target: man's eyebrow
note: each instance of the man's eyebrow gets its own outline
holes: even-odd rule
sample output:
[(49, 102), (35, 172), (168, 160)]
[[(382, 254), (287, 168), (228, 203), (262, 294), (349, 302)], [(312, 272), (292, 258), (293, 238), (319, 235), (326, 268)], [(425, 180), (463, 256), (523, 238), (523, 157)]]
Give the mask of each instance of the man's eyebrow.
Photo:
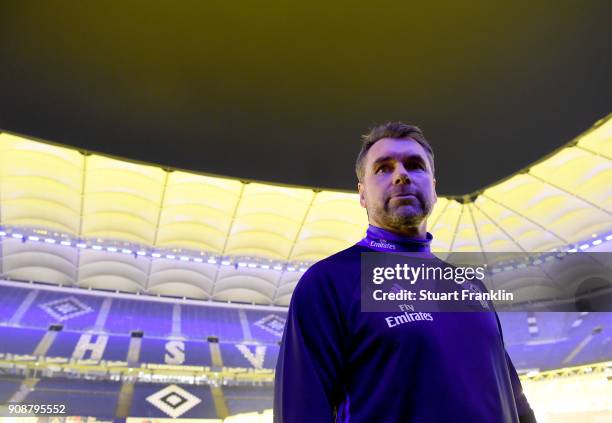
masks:
[(377, 158), (373, 161), (372, 166), (375, 166), (389, 161), (396, 160), (404, 162), (407, 161), (417, 161), (425, 164), (425, 159), (420, 155), (414, 154), (412, 155), (406, 155), (396, 156), (390, 155)]

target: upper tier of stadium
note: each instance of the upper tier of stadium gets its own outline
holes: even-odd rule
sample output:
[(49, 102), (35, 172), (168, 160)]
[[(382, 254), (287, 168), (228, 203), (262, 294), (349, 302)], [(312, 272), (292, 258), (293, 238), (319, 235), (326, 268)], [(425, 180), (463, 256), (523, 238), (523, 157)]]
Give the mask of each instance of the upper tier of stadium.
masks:
[[(356, 193), (255, 182), (178, 170), (97, 154), (0, 131), (0, 199), (1, 275), (7, 278), (186, 297), (286, 305), (302, 270), (313, 262), (354, 244), (363, 236), (368, 222)], [(598, 237), (609, 237), (612, 225), (612, 115), (607, 116), (575, 139), (539, 161), (497, 183), (468, 195), (439, 198), (429, 222), (429, 230), (434, 234), (433, 251), (467, 252), (472, 251), (536, 252), (574, 248)]]

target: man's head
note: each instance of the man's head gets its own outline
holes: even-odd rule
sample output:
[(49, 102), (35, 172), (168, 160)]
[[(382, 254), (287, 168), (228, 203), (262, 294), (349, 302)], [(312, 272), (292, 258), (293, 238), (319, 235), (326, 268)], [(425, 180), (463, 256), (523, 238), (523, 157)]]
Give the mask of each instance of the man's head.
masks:
[(356, 171), (361, 205), (367, 209), (370, 224), (386, 229), (412, 236), (424, 236), (426, 231), (426, 220), (432, 210), (437, 198), (435, 190), (434, 165), (434, 157), (431, 147), (418, 127), (404, 124), (400, 122), (392, 122), (372, 128), (363, 138), (363, 143), (356, 162)]

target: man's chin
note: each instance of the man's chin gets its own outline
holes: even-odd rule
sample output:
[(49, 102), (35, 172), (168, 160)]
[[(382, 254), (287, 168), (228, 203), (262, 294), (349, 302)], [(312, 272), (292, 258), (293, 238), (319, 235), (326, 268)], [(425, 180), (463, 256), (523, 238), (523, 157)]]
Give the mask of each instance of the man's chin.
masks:
[(420, 217), (424, 215), (422, 208), (418, 206), (410, 204), (399, 206), (391, 213), (394, 217), (401, 219), (411, 219)]
[(416, 210), (412, 209), (410, 210), (397, 210), (394, 214), (390, 216), (390, 220), (397, 225), (402, 225), (400, 226), (409, 225), (413, 225), (420, 224), (425, 217), (421, 209)]

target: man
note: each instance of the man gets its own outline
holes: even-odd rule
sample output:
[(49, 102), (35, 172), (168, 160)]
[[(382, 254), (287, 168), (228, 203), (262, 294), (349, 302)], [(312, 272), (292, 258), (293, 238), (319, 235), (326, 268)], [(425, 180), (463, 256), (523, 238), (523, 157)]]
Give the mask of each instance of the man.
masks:
[(420, 319), (394, 324), (385, 318), (395, 313), (361, 313), (360, 280), (360, 253), (391, 250), (395, 252), (428, 252), (432, 236), (427, 231), (427, 220), (436, 201), (433, 152), (420, 129), (397, 121), (373, 128), (365, 137), (356, 164), (360, 203), (367, 211), (369, 223), (366, 238), (357, 244), (315, 264), (304, 275), (294, 290), (277, 365), (274, 406), (274, 422), (282, 423), (508, 422), (534, 422), (535, 418), (524, 395), (516, 372), (505, 350), (498, 319), (494, 312), (432, 313), (429, 319)]

